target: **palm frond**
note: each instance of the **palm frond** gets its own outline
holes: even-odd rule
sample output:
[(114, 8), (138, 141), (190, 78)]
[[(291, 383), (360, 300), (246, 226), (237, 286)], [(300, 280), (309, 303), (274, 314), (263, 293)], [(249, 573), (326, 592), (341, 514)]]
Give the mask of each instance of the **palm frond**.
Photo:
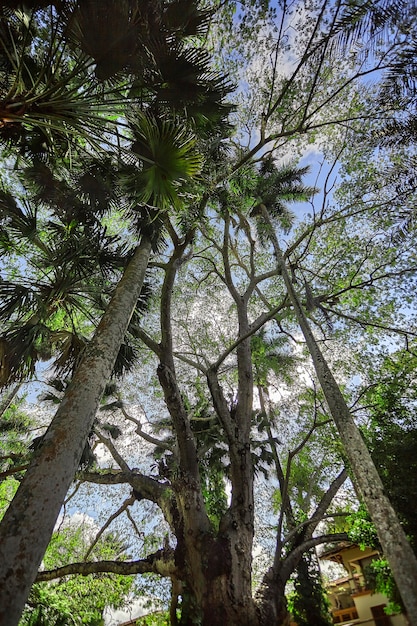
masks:
[(109, 79), (123, 70), (130, 69), (135, 60), (140, 42), (139, 38), (140, 30), (139, 14), (137, 8), (138, 3), (121, 0), (106, 0), (106, 2), (97, 2), (97, 0), (84, 0), (78, 3), (69, 20), (66, 31), (66, 37), (89, 57), (95, 60), (95, 75), (101, 81)]
[(377, 45), (375, 35), (384, 29), (388, 29), (398, 22), (404, 15), (407, 10), (408, 6), (407, 0), (352, 0), (342, 4), (342, 11), (332, 28), (333, 46), (338, 48), (344, 50), (354, 45), (369, 32), (370, 38), (368, 41), (368, 53), (374, 39), (376, 47)]
[(4, 334), (0, 339), (0, 359), (1, 365), (0, 382), (0, 386), (5, 386), (12, 382), (25, 380), (31, 378), (34, 374), (37, 361), (50, 358), (50, 331), (44, 324), (35, 322), (33, 323), (28, 323), (21, 327), (10, 331)]
[(261, 164), (257, 183), (254, 193), (257, 199), (257, 203), (252, 210), (252, 215), (256, 215), (258, 207), (264, 205), (272, 217), (280, 221), (282, 227), (287, 231), (291, 226), (293, 215), (287, 208), (287, 203), (304, 202), (310, 199), (318, 190), (314, 187), (303, 185), (302, 178), (309, 172), (309, 167), (297, 167), (290, 163), (282, 166), (279, 169), (275, 164), (272, 157), (266, 157)]
[(417, 95), (417, 36), (415, 31), (408, 34), (408, 40), (407, 44), (403, 46), (390, 65), (389, 69), (385, 73), (383, 79), (379, 97), (379, 101), (394, 100), (405, 100), (403, 110), (409, 109), (409, 102), (406, 100), (411, 100), (415, 103)]
[(62, 377), (70, 377), (79, 363), (82, 355), (88, 342), (87, 338), (77, 333), (63, 330), (59, 330), (51, 333), (51, 342), (54, 344), (57, 354), (52, 364), (52, 368), (57, 376), (57, 380), (61, 381)]
[(122, 343), (115, 362), (113, 369), (112, 375), (118, 378), (131, 371), (137, 361), (138, 353), (134, 346), (126, 341)]
[(135, 139), (132, 145), (132, 151), (137, 154), (142, 162), (142, 170), (138, 173), (136, 191), (138, 195), (138, 201), (144, 204), (151, 204), (162, 209), (172, 206), (177, 206), (181, 204), (178, 189), (180, 183), (199, 174), (202, 167), (203, 159), (196, 147), (197, 142), (195, 135), (180, 123), (174, 120), (157, 118), (151, 114), (144, 114), (138, 111), (132, 125)]
[(124, 109), (124, 90), (121, 86), (104, 88), (92, 79), (93, 60), (79, 48), (72, 48), (67, 42), (65, 30), (71, 11), (39, 10), (16, 11), (13, 15), (0, 14), (0, 141), (7, 146), (15, 142), (23, 154), (43, 155), (59, 146), (70, 144), (76, 135), (93, 144), (103, 140), (103, 131), (112, 117)]
[(202, 132), (213, 131), (217, 125), (224, 124), (233, 107), (224, 102), (225, 97), (232, 91), (232, 85), (218, 72), (212, 69), (210, 58), (207, 52), (198, 48), (185, 48), (183, 44), (179, 42), (174, 46), (161, 39), (153, 39), (151, 50), (157, 61), (158, 71), (151, 83), (158, 104), (179, 112), (194, 122), (197, 131)]
[(7, 320), (13, 319), (15, 320), (27, 315), (27, 311), (32, 309), (37, 304), (37, 295), (31, 287), (20, 285), (15, 282), (11, 282), (6, 280), (0, 279), (0, 318)]
[(169, 32), (178, 32), (181, 37), (188, 36), (202, 35), (206, 33), (209, 25), (209, 22), (213, 14), (213, 10), (200, 9), (196, 0), (172, 0), (165, 8), (162, 18), (162, 24), (166, 27)]
[(399, 120), (393, 120), (387, 123), (383, 126), (374, 130), (371, 134), (371, 139), (380, 145), (388, 147), (394, 147), (399, 144), (404, 145), (413, 145), (417, 140), (417, 115), (412, 114), (405, 119)]
[(36, 209), (27, 203), (25, 206), (26, 212), (18, 205), (15, 198), (8, 192), (0, 190), (0, 219), (3, 223), (5, 225), (16, 234), (22, 237), (32, 238), (36, 233)]

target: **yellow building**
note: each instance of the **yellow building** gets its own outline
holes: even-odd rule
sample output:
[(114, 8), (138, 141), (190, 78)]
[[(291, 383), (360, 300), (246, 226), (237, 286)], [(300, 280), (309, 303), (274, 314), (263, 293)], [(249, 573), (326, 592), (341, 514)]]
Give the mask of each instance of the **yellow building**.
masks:
[(385, 595), (373, 592), (367, 588), (364, 572), (365, 567), (371, 563), (375, 558), (379, 557), (379, 553), (375, 550), (368, 548), (362, 550), (356, 545), (344, 541), (336, 548), (327, 550), (320, 555), (320, 559), (334, 562), (343, 566), (346, 571), (347, 575), (327, 583), (326, 587), (331, 606), (334, 624), (342, 624), (346, 626), (363, 624), (369, 626), (408, 626), (403, 615), (387, 616), (383, 609), (389, 602)]

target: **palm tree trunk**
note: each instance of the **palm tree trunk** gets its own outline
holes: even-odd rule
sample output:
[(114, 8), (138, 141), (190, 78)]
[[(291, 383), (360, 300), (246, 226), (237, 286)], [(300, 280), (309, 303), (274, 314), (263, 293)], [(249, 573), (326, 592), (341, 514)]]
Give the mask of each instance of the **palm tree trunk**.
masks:
[(16, 384), (10, 392), (4, 395), (5, 396), (1, 399), (0, 406), (0, 417), (4, 416), (3, 415), (7, 410), (10, 406), (14, 398), (20, 389), (22, 385), (21, 381), (20, 383)]
[(281, 250), (266, 209), (262, 209), (262, 215), (270, 226), (271, 238), (277, 260), (288, 294), (314, 364), (315, 370), (332, 416), (337, 428), (358, 487), (370, 515), (375, 525), (382, 548), (388, 560), (411, 623), (417, 624), (417, 560), (394, 510), (386, 495), (379, 475), (365, 443), (354, 421), (338, 385), (316, 341), (287, 271)]
[(0, 525), (0, 624), (7, 626), (17, 625), (31, 587), (48, 544), (63, 501), (75, 474), (105, 386), (110, 376), (133, 311), (142, 288), (152, 246), (148, 239), (142, 239), (118, 286), (108, 307), (62, 401), (60, 406), (45, 435), (43, 442), (29, 467), (21, 484)]

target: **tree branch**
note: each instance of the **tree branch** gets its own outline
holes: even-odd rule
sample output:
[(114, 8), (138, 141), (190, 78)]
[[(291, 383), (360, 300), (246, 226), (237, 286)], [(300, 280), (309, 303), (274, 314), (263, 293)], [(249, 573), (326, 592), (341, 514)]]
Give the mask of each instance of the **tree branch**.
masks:
[(120, 409), (126, 419), (134, 423), (137, 427), (135, 432), (141, 437), (145, 440), (154, 445), (161, 448), (172, 452), (173, 453), (175, 452), (174, 447), (156, 438), (142, 430), (142, 426), (141, 421), (128, 414), (123, 405), (120, 408)]
[(86, 576), (90, 574), (105, 573), (111, 573), (121, 575), (131, 575), (147, 573), (155, 573), (165, 577), (176, 576), (177, 572), (174, 557), (174, 551), (169, 548), (164, 548), (149, 556), (145, 559), (134, 561), (106, 561), (73, 563), (56, 569), (39, 572), (36, 578), (36, 582), (41, 582), (50, 581), (70, 575), (81, 575)]
[(348, 541), (349, 538), (347, 533), (337, 533), (333, 534), (323, 535), (306, 540), (291, 551), (288, 556), (284, 559), (280, 575), (284, 580), (288, 580), (291, 574), (294, 570), (303, 553), (318, 545), (326, 543), (331, 543), (344, 541)]
[(135, 494), (131, 496), (125, 500), (116, 512), (109, 517), (103, 526), (99, 530), (84, 556), (84, 560), (87, 560), (94, 548), (97, 544), (100, 538), (115, 519), (125, 511), (127, 510), (129, 506), (133, 505), (136, 500)]

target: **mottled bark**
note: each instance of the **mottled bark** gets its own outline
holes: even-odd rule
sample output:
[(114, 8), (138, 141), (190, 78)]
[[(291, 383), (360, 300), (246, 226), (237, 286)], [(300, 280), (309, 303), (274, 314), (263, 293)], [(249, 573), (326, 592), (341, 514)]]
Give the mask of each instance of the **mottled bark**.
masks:
[(272, 567), (266, 573), (261, 584), (256, 593), (257, 611), (259, 618), (259, 622), (260, 626), (270, 626), (274, 625), (281, 626), (289, 626), (290, 622), (290, 615), (288, 611), (285, 593), (285, 588), (287, 580), (280, 575), (280, 571)]
[(54, 580), (62, 577), (76, 574), (86, 576), (90, 574), (101, 573), (112, 573), (120, 575), (129, 575), (149, 573), (154, 573), (163, 576), (174, 576), (176, 573), (173, 550), (164, 549), (156, 552), (143, 559), (136, 561), (112, 561), (82, 562), (72, 563), (53, 570), (47, 570), (39, 572), (36, 577), (36, 582), (42, 582)]
[(413, 623), (417, 624), (417, 560), (394, 510), (384, 491), (381, 480), (360, 432), (355, 423), (338, 385), (316, 341), (305, 313), (287, 271), (284, 259), (265, 207), (261, 214), (271, 227), (271, 236), (278, 264), (298, 321), (314, 364), (317, 375), (331, 414), (337, 428), (352, 470), (357, 485), (377, 530), (380, 543), (389, 563), (409, 617)]
[(181, 611), (180, 626), (213, 626), (236, 625), (260, 626), (252, 597), (251, 566), (253, 539), (253, 471), (250, 447), (250, 431), (252, 411), (252, 381), (249, 327), (247, 316), (247, 298), (241, 298), (234, 288), (227, 264), (227, 230), (226, 226), (224, 260), (228, 277), (228, 285), (236, 301), (239, 319), (239, 336), (248, 336), (239, 345), (237, 350), (238, 372), (238, 398), (233, 410), (228, 406), (217, 377), (217, 367), (212, 367), (207, 374), (216, 411), (227, 436), (230, 453), (232, 492), (232, 504), (224, 518), (217, 533), (211, 528), (202, 494), (196, 443), (176, 376), (171, 323), (171, 301), (177, 270), (183, 261), (187, 242), (174, 241), (174, 250), (166, 266), (161, 298), (161, 343), (154, 347), (148, 342), (159, 358), (158, 376), (176, 437), (175, 469), (170, 478), (177, 505), (175, 561), (179, 571), (177, 585), (181, 586)]
[(43, 440), (28, 469), (14, 499), (0, 525), (0, 624), (10, 626), (17, 624), (50, 538), (63, 501), (75, 474), (105, 386), (110, 376), (118, 353), (142, 287), (151, 249), (149, 240), (143, 240), (126, 270), (103, 317), (80, 365)]

